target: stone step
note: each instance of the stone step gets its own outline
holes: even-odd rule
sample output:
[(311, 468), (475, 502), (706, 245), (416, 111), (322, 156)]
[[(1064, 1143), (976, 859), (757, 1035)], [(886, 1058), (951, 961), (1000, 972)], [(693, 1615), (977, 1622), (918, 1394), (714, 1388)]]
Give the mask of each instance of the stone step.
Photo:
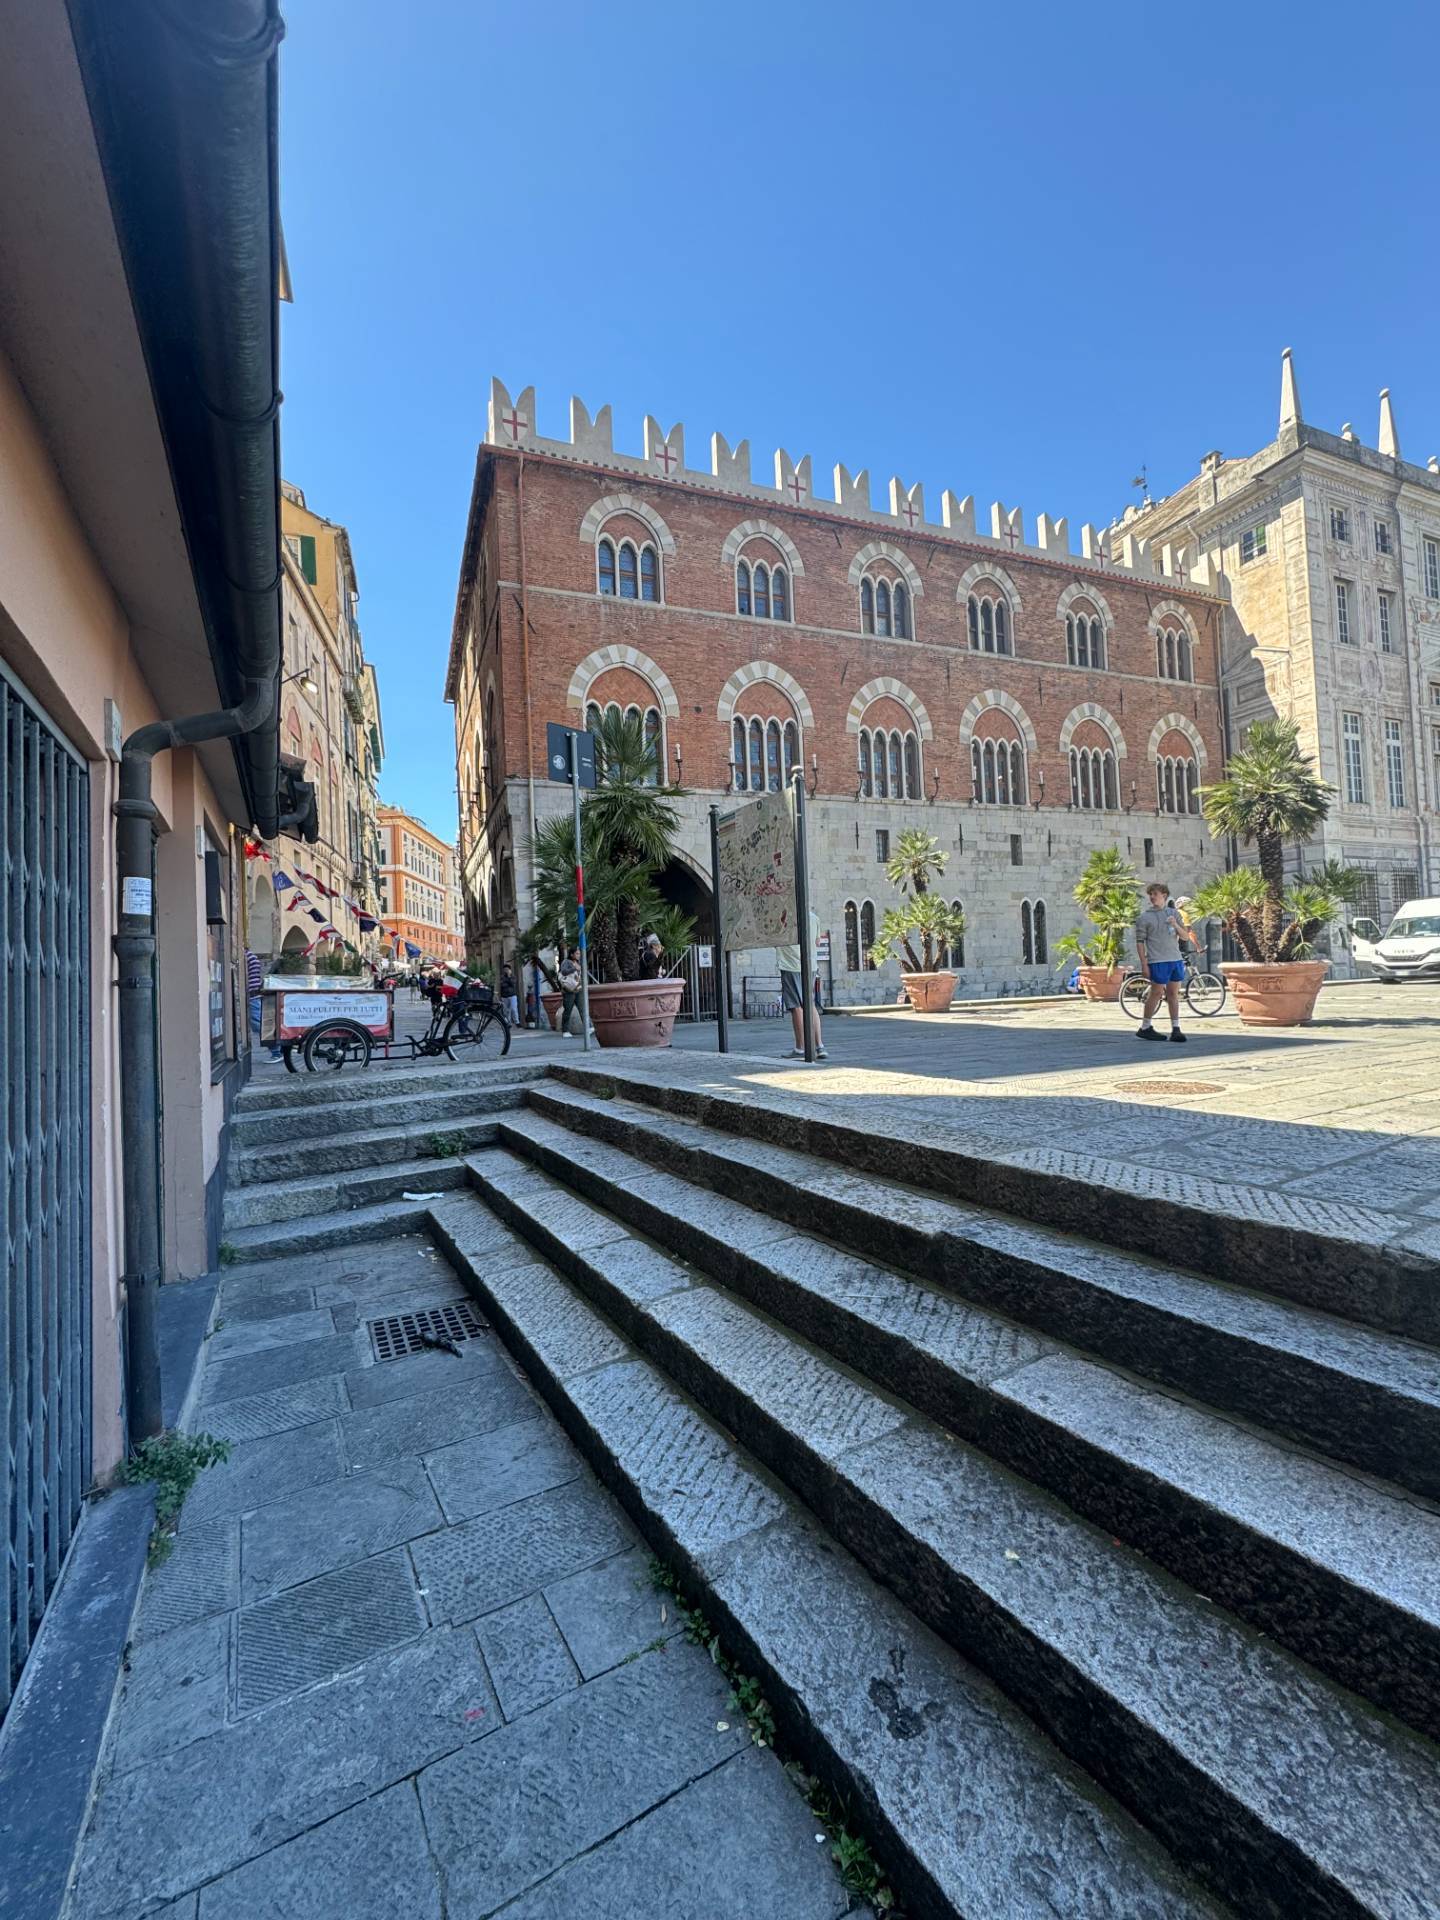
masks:
[[(473, 1073), (467, 1083), (432, 1089), (422, 1081), (387, 1076), (370, 1098), (238, 1114), (232, 1123), (233, 1150), (242, 1153), (261, 1147), (307, 1140), (335, 1138), (356, 1130), (419, 1126), (427, 1122), (438, 1128), (449, 1118), (499, 1112), (521, 1104), (527, 1082), (504, 1082), (494, 1086)], [(338, 1086), (344, 1074), (331, 1074), (326, 1083)]]
[(787, 1746), (849, 1806), (917, 1920), (1099, 1920), (1220, 1920), (1221, 1909), (1193, 1886), (1147, 1832), (1067, 1761), (1010, 1702), (829, 1539), (791, 1496), (633, 1350), (570, 1284), (541, 1264), (516, 1269), (486, 1256), (497, 1225), (479, 1199), (455, 1197), (434, 1208), (433, 1230), (509, 1347), (657, 1553), (676, 1567), (743, 1670), (759, 1678)]
[(528, 1109), (801, 1229), (819, 1232), (839, 1245), (1007, 1315), (1046, 1335), (1427, 1497), (1440, 1499), (1440, 1352), (1424, 1345), (1136, 1255), (1116, 1251), (883, 1179), (843, 1172), (789, 1147), (745, 1139), (625, 1100), (599, 1099), (549, 1083), (527, 1090)]
[(391, 1237), (426, 1227), (433, 1201), (391, 1200), (372, 1205), (295, 1220), (277, 1220), (228, 1230), (223, 1243), (233, 1264), (268, 1261), (317, 1252), (333, 1247)]
[(1435, 1746), (1330, 1682), (1045, 1494), (634, 1236), (558, 1182), (539, 1186), (533, 1164), (497, 1153), (493, 1166), (471, 1163), (492, 1203), (543, 1252), (562, 1248), (584, 1274), (605, 1267), (605, 1292), (639, 1348), (808, 1505), (834, 1537), (956, 1651), (980, 1664), (1068, 1755), (1145, 1821), (1181, 1862), (1250, 1919), (1419, 1916), (1415, 1892), (1440, 1876), (1440, 1777)]
[(338, 1073), (297, 1074), (251, 1082), (238, 1096), (234, 1107), (240, 1116), (315, 1106), (342, 1108), (350, 1104), (384, 1103), (394, 1092), (410, 1088), (441, 1093), (472, 1087), (520, 1086), (544, 1077), (548, 1069), (543, 1061), (527, 1063), (513, 1054), (490, 1066), (438, 1063), (421, 1066), (410, 1072), (408, 1062), (398, 1060), (358, 1072), (348, 1068)]
[(262, 1147), (231, 1147), (230, 1181), (237, 1187), (387, 1166), (433, 1155), (433, 1141), (438, 1135), (455, 1144), (454, 1151), (470, 1150), (493, 1140), (498, 1120), (508, 1108), (502, 1106), (485, 1113), (426, 1119), (416, 1123), (375, 1128), (365, 1132), (338, 1132), (329, 1138), (303, 1139)]
[(226, 1231), (271, 1222), (300, 1219), (332, 1211), (345, 1211), (402, 1196), (407, 1190), (436, 1192), (449, 1191), (467, 1184), (468, 1174), (462, 1158), (439, 1159), (431, 1156), (398, 1163), (381, 1171), (356, 1170), (327, 1176), (295, 1178), (228, 1188), (223, 1218)]
[(770, 1092), (758, 1084), (741, 1090), (707, 1088), (686, 1061), (638, 1067), (619, 1060), (602, 1066), (554, 1065), (551, 1075), (579, 1088), (622, 1094), (673, 1115), (702, 1121), (724, 1133), (810, 1151), (827, 1165), (886, 1180), (900, 1179), (933, 1193), (1085, 1237), (1099, 1244), (1167, 1261), (1183, 1247), (1186, 1268), (1295, 1301), (1364, 1324), (1440, 1345), (1440, 1261), (1387, 1238), (1410, 1231), (1400, 1219), (1372, 1210), (1186, 1175), (1183, 1165), (1161, 1170), (1134, 1168), (1052, 1146), (999, 1154), (970, 1137), (946, 1136), (942, 1129), (918, 1131), (912, 1110), (886, 1124), (883, 1096), (865, 1125), (819, 1098)]
[[(769, 1216), (647, 1168), (629, 1155), (528, 1114), (503, 1123), (501, 1139), (590, 1203), (587, 1222), (623, 1220), (830, 1354), (1031, 1480), (1350, 1687), (1440, 1738), (1440, 1512), (1189, 1400), (1153, 1388), (998, 1316), (808, 1235), (791, 1233)], [(495, 1193), (491, 1202), (624, 1325), (626, 1311), (585, 1249), (572, 1247), (525, 1211), (530, 1194)], [(468, 1162), (484, 1192), (493, 1154)]]

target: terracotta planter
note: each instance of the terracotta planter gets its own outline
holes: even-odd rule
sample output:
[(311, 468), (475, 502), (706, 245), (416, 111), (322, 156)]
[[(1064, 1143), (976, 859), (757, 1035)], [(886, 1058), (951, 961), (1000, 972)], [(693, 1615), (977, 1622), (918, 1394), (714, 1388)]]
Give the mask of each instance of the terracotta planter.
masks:
[(1088, 1000), (1100, 1002), (1114, 1002), (1119, 1000), (1125, 976), (1120, 967), (1081, 966), (1077, 969), (1082, 995)]
[(1319, 990), (1330, 965), (1325, 959), (1271, 964), (1240, 962), (1223, 962), (1223, 973), (1233, 993), (1241, 1022), (1248, 1026), (1291, 1026), (1310, 1023)]
[(558, 1031), (558, 1022), (563, 996), (557, 992), (542, 992), (540, 996), (543, 1017), (552, 1031)]
[(666, 978), (590, 986), (590, 1011), (598, 1043), (603, 1047), (669, 1046), (675, 1020), (686, 985), (682, 978)]
[(957, 978), (954, 971), (941, 971), (915, 973), (902, 972), (901, 981), (913, 1010), (927, 1013), (947, 1010), (952, 1002)]

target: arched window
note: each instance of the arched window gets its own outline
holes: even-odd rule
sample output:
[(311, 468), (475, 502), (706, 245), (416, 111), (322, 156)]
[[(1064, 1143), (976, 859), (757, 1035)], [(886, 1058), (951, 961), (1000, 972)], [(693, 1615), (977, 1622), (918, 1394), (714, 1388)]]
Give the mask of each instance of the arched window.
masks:
[(1192, 758), (1183, 756), (1159, 756), (1156, 766), (1157, 807), (1160, 812), (1179, 814), (1198, 814), (1201, 810), (1201, 802), (1198, 763)]
[(1188, 682), (1193, 680), (1193, 660), (1189, 635), (1183, 628), (1168, 625), (1159, 630), (1156, 638), (1157, 672), (1160, 677)]
[(766, 726), (766, 766), (768, 791), (779, 792), (782, 785), (781, 762), (781, 730), (778, 721), (771, 719)]
[(751, 572), (748, 563), (742, 560), (737, 567), (737, 612), (748, 617), (752, 612), (751, 594)]
[(616, 558), (614, 544), (609, 539), (601, 539), (597, 546), (598, 588), (602, 595), (614, 596), (616, 592)]
[(875, 731), (873, 738), (873, 760), (876, 798), (889, 798), (888, 768), (888, 737), (884, 729)]
[(1026, 899), (1021, 906), (1021, 960), (1023, 965), (1034, 965), (1033, 923), (1031, 903)]
[(858, 742), (858, 782), (862, 798), (873, 798), (871, 746), (870, 734), (862, 729)]
[(619, 597), (633, 600), (638, 598), (638, 565), (636, 549), (628, 540), (619, 545), (618, 555)]
[(967, 603), (967, 622), (971, 649), (978, 651), (1008, 655), (1012, 652), (1008, 602), (996, 589), (995, 593), (971, 593)]
[(904, 742), (899, 731), (892, 731), (889, 738), (890, 787), (892, 796), (896, 798), (904, 797), (905, 793), (904, 772), (903, 768)]
[(641, 598), (648, 602), (659, 602), (659, 583), (658, 560), (656, 552), (652, 546), (647, 545), (642, 548), (640, 556)]
[(910, 592), (902, 582), (890, 576), (876, 573), (862, 576), (860, 587), (861, 631), (883, 637), (913, 638), (913, 616)]
[(1080, 810), (1113, 810), (1118, 803), (1116, 762), (1113, 751), (1096, 748), (1072, 748), (1070, 752), (1071, 805)]
[(801, 763), (799, 732), (798, 724), (793, 720), (787, 720), (784, 725), (783, 734), (785, 782), (788, 784), (796, 769)]
[(749, 724), (749, 786), (752, 791), (764, 791), (764, 727), (760, 718), (753, 718)]
[(1066, 614), (1067, 661), (1071, 665), (1103, 670), (1106, 665), (1104, 631), (1102, 623), (1098, 616), (1088, 616), (1082, 611)]
[(971, 756), (973, 797), (976, 803), (990, 805), (1022, 805), (1028, 801), (1028, 779), (1024, 747), (1018, 742), (972, 739)]
[(852, 900), (846, 900), (844, 907), (845, 971), (852, 973), (860, 971), (860, 948), (859, 917), (856, 903)]
[(918, 741), (915, 733), (907, 733), (904, 742), (905, 790), (907, 799), (919, 799), (921, 795), (919, 773), (919, 758)]
[(1047, 915), (1044, 900), (1037, 900), (1033, 907), (1034, 964), (1043, 965), (1048, 963)]
[(777, 566), (772, 570), (771, 589), (771, 601), (772, 619), (783, 621), (789, 620), (788, 596), (788, 578), (784, 568)]
[(599, 734), (602, 716), (600, 707), (594, 702), (590, 702), (586, 709), (586, 728), (592, 733)]
[(770, 589), (768, 568), (762, 564), (756, 564), (753, 573), (753, 605), (755, 618), (770, 618)]
[(746, 725), (743, 719), (737, 718), (732, 722), (732, 785), (736, 791), (744, 791), (747, 785), (746, 762)]
[(872, 635), (875, 631), (875, 606), (873, 582), (866, 578), (862, 579), (860, 593), (862, 632)]
[(907, 589), (902, 583), (896, 582), (893, 589), (893, 627), (895, 638), (909, 638), (909, 598)]
[(875, 941), (875, 915), (873, 903), (868, 900), (862, 904), (860, 911), (860, 935), (862, 966), (864, 970), (874, 970), (875, 963), (871, 955), (871, 949)]
[(889, 585), (885, 580), (878, 580), (875, 589), (875, 618), (877, 635), (888, 637), (891, 632), (891, 601)]
[(650, 707), (645, 712), (643, 724), (645, 742), (652, 750), (652, 763), (647, 784), (656, 785), (662, 784), (666, 775), (662, 718), (658, 708)]

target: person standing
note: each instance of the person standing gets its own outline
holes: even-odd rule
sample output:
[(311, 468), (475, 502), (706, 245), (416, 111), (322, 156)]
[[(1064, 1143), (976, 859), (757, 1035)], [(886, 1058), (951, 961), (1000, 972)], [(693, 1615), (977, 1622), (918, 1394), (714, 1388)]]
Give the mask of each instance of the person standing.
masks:
[[(247, 996), (250, 1028), (252, 1036), (252, 1045), (259, 1047), (262, 1029), (264, 965), (259, 956), (247, 946), (245, 953)], [(268, 1057), (272, 1060), (279, 1060), (282, 1056), (280, 1047), (272, 1043), (268, 1051)]]
[(1186, 974), (1181, 952), (1182, 923), (1166, 884), (1158, 881), (1148, 884), (1146, 893), (1149, 904), (1138, 916), (1135, 931), (1136, 948), (1141, 971), (1150, 983), (1145, 1002), (1138, 1037), (1142, 1040), (1157, 1041), (1161, 1039), (1152, 1022), (1163, 994), (1167, 1004), (1171, 1024), (1170, 1041), (1183, 1044), (1187, 1038), (1179, 1024), (1179, 993)]
[(562, 995), (560, 1030), (563, 1037), (570, 1037), (570, 1021), (572, 1013), (581, 1006), (581, 984), (582, 980), (579, 951), (576, 946), (566, 953), (559, 968), (559, 979)]
[(500, 997), (503, 1011), (508, 1022), (513, 1027), (519, 1025), (520, 1021), (516, 976), (512, 965), (508, 961), (502, 964), (500, 983)]
[[(795, 1044), (788, 1057), (804, 1058), (804, 1043), (803, 1010), (805, 1003), (801, 973), (802, 960), (800, 946), (796, 943), (777, 946), (775, 950), (780, 974), (783, 1007), (790, 1013)], [(818, 994), (811, 994), (812, 1035), (816, 1059), (828, 1058), (823, 1042), (818, 1000)], [(810, 952), (813, 959), (818, 950), (818, 920), (813, 912), (809, 915), (810, 929)]]

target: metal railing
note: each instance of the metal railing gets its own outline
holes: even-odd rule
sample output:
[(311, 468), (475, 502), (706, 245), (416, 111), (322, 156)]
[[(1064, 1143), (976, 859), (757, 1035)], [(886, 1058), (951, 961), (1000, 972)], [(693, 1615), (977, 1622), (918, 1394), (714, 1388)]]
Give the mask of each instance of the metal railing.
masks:
[(0, 1562), (0, 1716), (8, 1705), (77, 1523), (91, 1465), (90, 1073), (88, 775), (85, 763), (0, 668), (0, 1052), (4, 1055), (7, 1096), (0, 1110), (0, 1252), (4, 1259), (0, 1316)]

